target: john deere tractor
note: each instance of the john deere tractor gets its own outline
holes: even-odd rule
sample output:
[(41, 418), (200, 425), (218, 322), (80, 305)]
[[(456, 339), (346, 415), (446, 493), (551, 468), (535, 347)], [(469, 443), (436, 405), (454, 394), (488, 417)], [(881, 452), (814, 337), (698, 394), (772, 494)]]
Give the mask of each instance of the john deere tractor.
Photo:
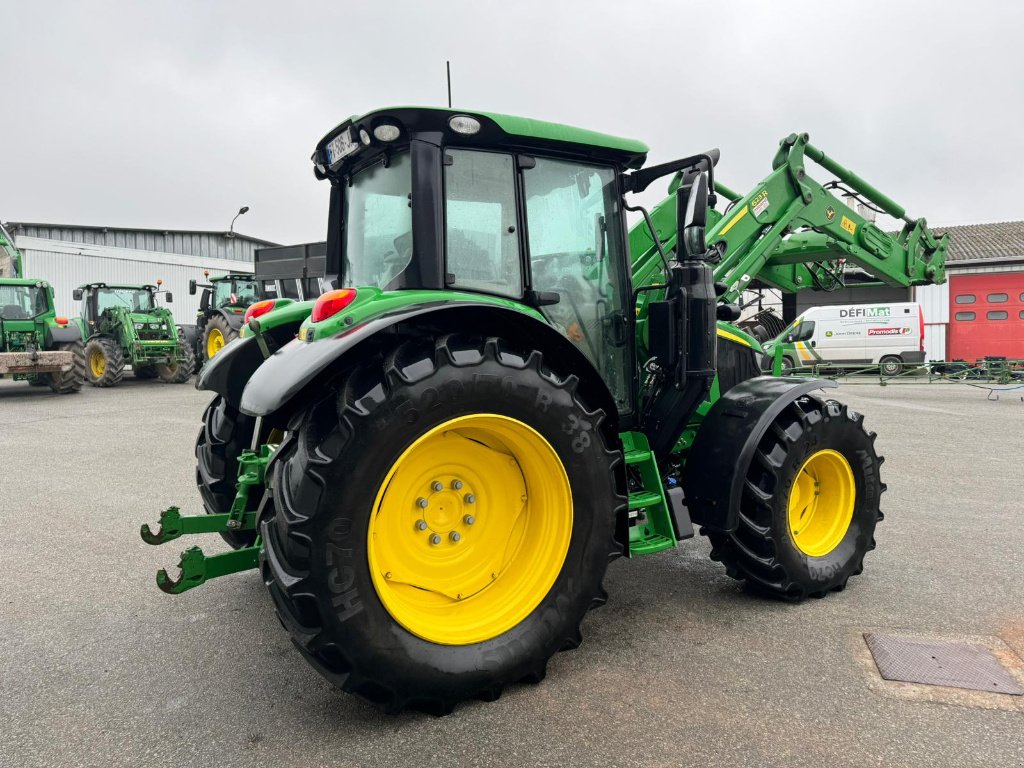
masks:
[[(99, 387), (113, 387), (122, 381), (126, 364), (131, 366), (137, 378), (157, 378), (170, 383), (185, 383), (192, 375), (195, 363), (192, 349), (175, 324), (170, 310), (157, 304), (160, 280), (157, 285), (111, 285), (104, 283), (86, 284), (74, 290), (74, 300), (82, 302), (80, 322), (86, 339), (87, 378), (90, 384)], [(172, 293), (164, 292), (165, 301), (172, 302)]]
[[(767, 365), (758, 342), (733, 324), (742, 290), (759, 284), (791, 291), (839, 279), (839, 259), (861, 266), (882, 282), (902, 285), (942, 281), (946, 241), (796, 133), (782, 141), (770, 175), (744, 196), (714, 182), (717, 149), (646, 168), (647, 146), (637, 141), (518, 117), (427, 108), (381, 109), (343, 122), (320, 141), (313, 156), (316, 176), (330, 183), (326, 278), (334, 287), (312, 302), (260, 302), (249, 308), (241, 339), (219, 353), (203, 371), (197, 386), (213, 393), (195, 448), (204, 515), (165, 510), (157, 531), (143, 525), (143, 539), (155, 545), (192, 533), (221, 532), (237, 549), (208, 557), (196, 546), (182, 553), (179, 575), (157, 574), (160, 589), (176, 594), (228, 573), (258, 568), (282, 622), (305, 658), (332, 683), (391, 712), (410, 707), (443, 714), (465, 699), (494, 700), (509, 683), (541, 681), (552, 654), (579, 646), (581, 619), (608, 598), (601, 584), (610, 556), (640, 557), (669, 550), (701, 528), (727, 573), (762, 594), (795, 601), (842, 590), (874, 546), (881, 494), (880, 459), (861, 415), (817, 392), (833, 382), (760, 375)], [(901, 232), (885, 233), (806, 173), (811, 158), (873, 204), (906, 221)], [(670, 197), (649, 212), (627, 202), (658, 179), (670, 180)], [(625, 211), (643, 216), (629, 231)]]
[(205, 270), (204, 274), (211, 282), (202, 285), (195, 280), (189, 282), (189, 295), (195, 295), (198, 289), (202, 289), (195, 333), (195, 351), (197, 360), (203, 365), (227, 344), (237, 338), (246, 309), (262, 297), (259, 285), (252, 274), (234, 273), (211, 277)]
[(82, 386), (85, 374), (85, 360), (80, 328), (65, 317), (58, 317), (55, 312), (53, 288), (46, 281), (23, 278), (21, 253), (0, 225), (0, 378), (9, 376), (16, 380), (24, 380), (35, 386), (48, 386), (60, 395), (78, 392)]

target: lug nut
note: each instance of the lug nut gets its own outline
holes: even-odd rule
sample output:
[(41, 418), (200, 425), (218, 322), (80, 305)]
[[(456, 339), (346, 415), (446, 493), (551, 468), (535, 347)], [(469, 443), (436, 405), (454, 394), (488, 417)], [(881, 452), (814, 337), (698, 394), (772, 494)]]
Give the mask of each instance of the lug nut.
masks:
[(438, 481), (434, 481), (431, 485), (432, 490), (435, 492), (440, 492), (443, 488), (443, 484)]
[(461, 535), (456, 531), (452, 531), (449, 536), (452, 542), (456, 543), (460, 541)]
[(424, 498), (421, 497), (417, 499), (417, 503), (418, 507), (424, 509), (428, 507), (428, 501)]
[(430, 539), (430, 543), (435, 546), (441, 544), (441, 539), (440, 535), (436, 534), (431, 535)]
[(457, 491), (463, 489), (463, 481), (456, 479), (451, 484), (452, 488)]
[(475, 522), (475, 517), (472, 515), (465, 515), (463, 519), (466, 525), (473, 525)]
[(422, 531), (426, 530), (428, 526), (426, 522), (423, 519), (416, 521), (415, 526), (417, 530)]
[(473, 494), (467, 494), (464, 499), (467, 504), (474, 504), (476, 500), (475, 495)]

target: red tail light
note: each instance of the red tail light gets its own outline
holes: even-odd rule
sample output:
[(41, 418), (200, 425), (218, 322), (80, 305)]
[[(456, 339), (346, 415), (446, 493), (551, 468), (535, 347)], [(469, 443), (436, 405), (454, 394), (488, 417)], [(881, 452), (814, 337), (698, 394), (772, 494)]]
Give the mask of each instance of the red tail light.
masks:
[(317, 299), (311, 312), (311, 321), (315, 323), (331, 317), (343, 310), (352, 303), (356, 296), (356, 290), (351, 288), (346, 288), (329, 291)]
[(263, 315), (271, 311), (274, 307), (276, 302), (273, 300), (263, 300), (252, 305), (246, 310), (243, 319), (243, 324), (248, 322), (252, 319)]

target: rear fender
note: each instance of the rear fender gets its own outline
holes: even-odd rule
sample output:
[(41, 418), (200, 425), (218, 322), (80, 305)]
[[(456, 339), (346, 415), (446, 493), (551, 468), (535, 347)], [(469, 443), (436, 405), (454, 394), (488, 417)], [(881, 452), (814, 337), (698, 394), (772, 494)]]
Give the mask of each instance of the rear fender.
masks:
[(776, 417), (789, 404), (813, 390), (838, 387), (834, 381), (760, 376), (737, 384), (717, 400), (703, 420), (687, 458), (682, 477), (688, 511), (693, 522), (713, 531), (730, 532), (736, 530), (740, 499), (747, 472), (759, 441)]
[(595, 367), (577, 347), (551, 326), (516, 310), (471, 302), (445, 302), (440, 304), (422, 304), (377, 316), (343, 334), (310, 342), (296, 339), (286, 344), (260, 365), (245, 386), (240, 402), (241, 411), (251, 415), (266, 417), (273, 415), (274, 423), (281, 423), (340, 371), (346, 359), (367, 342), (386, 333), (427, 329), (438, 334), (451, 332), (502, 337), (519, 346), (540, 350), (551, 367), (557, 368), (562, 375), (573, 374), (579, 379), (578, 389), (590, 408), (602, 408), (607, 416), (603, 426), (613, 433), (617, 432), (618, 412), (615, 401)]
[(79, 326), (74, 322), (65, 327), (53, 326), (47, 326), (47, 346), (51, 347), (57, 344), (82, 341), (82, 334)]
[(244, 313), (237, 313), (224, 309), (219, 309), (215, 312), (223, 317), (224, 317), (230, 328), (236, 331), (240, 330), (243, 324), (244, 317)]

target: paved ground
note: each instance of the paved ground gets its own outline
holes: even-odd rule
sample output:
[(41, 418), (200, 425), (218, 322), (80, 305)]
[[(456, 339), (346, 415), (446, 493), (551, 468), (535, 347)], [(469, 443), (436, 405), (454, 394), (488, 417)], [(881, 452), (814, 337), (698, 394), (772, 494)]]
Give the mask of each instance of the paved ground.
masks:
[(1000, 766), (1024, 765), (1024, 705), (993, 695), (950, 697), (879, 682), (864, 654), (863, 631), (898, 630), (950, 636), (978, 636), (1024, 657), (1024, 503), (1021, 492), (1024, 416), (1020, 390), (992, 403), (982, 391), (950, 385), (844, 386), (840, 396), (864, 412), (885, 455), (886, 519), (864, 573), (843, 593), (795, 606), (750, 597), (707, 558), (706, 541), (692, 541), (674, 552), (610, 566), (608, 605), (587, 618), (583, 647), (555, 658), (544, 684), (510, 689), (496, 704), (470, 703), (442, 720), (415, 714), (388, 718), (328, 686), (293, 650), (255, 574), (236, 575), (175, 598), (161, 594), (152, 581), (156, 567), (175, 564), (178, 548), (148, 548), (138, 537), (138, 527), (172, 502), (198, 512), (190, 451), (206, 396), (190, 387), (127, 380), (118, 390), (59, 396), (18, 383), (0, 382), (0, 766), (280, 765), (405, 765)]

